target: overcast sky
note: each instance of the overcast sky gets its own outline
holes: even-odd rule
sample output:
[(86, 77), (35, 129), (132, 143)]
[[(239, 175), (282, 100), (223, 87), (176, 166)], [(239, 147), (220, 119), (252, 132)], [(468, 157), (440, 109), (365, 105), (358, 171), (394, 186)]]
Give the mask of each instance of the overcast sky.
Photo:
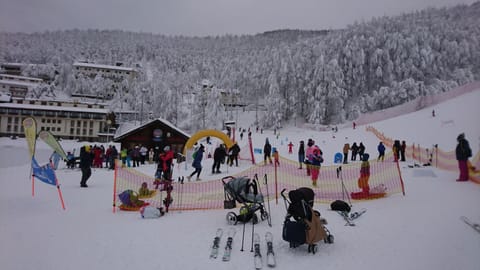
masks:
[(118, 29), (139, 32), (147, 32), (171, 35), (199, 36), (233, 34), (254, 34), (276, 29), (299, 29), (312, 30), (336, 28), (342, 28), (357, 21), (368, 20), (373, 17), (395, 15), (429, 7), (444, 7), (462, 3), (471, 4), (476, 0), (0, 0), (0, 31), (29, 33), (48, 30), (83, 29)]

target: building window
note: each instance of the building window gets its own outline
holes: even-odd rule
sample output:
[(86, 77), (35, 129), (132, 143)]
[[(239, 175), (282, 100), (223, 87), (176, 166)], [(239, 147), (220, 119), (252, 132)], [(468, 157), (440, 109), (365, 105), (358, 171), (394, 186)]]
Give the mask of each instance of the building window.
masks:
[(58, 124), (61, 124), (62, 122), (62, 120), (58, 120)]

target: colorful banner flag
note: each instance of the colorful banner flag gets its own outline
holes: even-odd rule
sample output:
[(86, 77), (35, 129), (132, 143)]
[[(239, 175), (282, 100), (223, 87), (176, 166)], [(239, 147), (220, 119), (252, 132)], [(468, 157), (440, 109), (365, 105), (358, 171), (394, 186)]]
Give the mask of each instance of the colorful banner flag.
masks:
[(34, 157), (32, 157), (32, 172), (34, 177), (43, 182), (52, 185), (56, 185), (56, 178), (55, 173), (53, 169), (49, 163), (43, 166), (40, 166)]
[(60, 144), (50, 131), (49, 131), (41, 130), (38, 135), (40, 139), (41, 139), (55, 151), (65, 160), (67, 159), (67, 157), (61, 145)]
[(27, 142), (31, 158), (33, 157), (35, 152), (36, 134), (36, 123), (34, 119), (30, 117), (24, 119), (22, 123), (24, 128), (25, 137)]

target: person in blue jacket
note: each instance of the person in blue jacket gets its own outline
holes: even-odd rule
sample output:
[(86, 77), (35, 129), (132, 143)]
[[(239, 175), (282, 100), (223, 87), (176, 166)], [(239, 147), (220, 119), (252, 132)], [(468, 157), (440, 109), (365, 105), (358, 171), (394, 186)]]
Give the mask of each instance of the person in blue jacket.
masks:
[(383, 143), (384, 142), (380, 142), (378, 146), (377, 147), (377, 148), (379, 155), (377, 159), (377, 161), (384, 161), (385, 149), (386, 149)]
[(194, 154), (194, 159), (192, 165), (195, 169), (194, 172), (191, 173), (191, 175), (187, 176), (188, 181), (190, 181), (193, 175), (197, 174), (196, 182), (197, 181), (201, 180), (200, 179), (199, 177), (202, 170), (201, 160), (203, 159), (204, 147), (202, 143), (199, 148)]

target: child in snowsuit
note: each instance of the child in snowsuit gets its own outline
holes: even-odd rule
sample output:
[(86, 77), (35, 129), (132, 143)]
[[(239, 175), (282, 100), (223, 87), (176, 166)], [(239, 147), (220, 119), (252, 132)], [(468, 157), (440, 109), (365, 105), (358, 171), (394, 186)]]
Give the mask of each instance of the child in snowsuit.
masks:
[(314, 146), (313, 152), (311, 158), (312, 158), (311, 161), (310, 169), (312, 184), (315, 188), (317, 186), (317, 182), (319, 174), (321, 164), (323, 161), (322, 153), (318, 146)]
[(275, 149), (273, 153), (274, 161), (276, 166), (279, 166), (280, 165), (279, 158), (279, 154), (277, 149)]
[(369, 181), (370, 173), (370, 165), (368, 160), (370, 156), (366, 153), (365, 153), (362, 158), (362, 162), (360, 170), (360, 177), (358, 180), (358, 186), (362, 191), (357, 193), (357, 195), (362, 195), (362, 197), (366, 197), (369, 195), (370, 189), (368, 181)]

